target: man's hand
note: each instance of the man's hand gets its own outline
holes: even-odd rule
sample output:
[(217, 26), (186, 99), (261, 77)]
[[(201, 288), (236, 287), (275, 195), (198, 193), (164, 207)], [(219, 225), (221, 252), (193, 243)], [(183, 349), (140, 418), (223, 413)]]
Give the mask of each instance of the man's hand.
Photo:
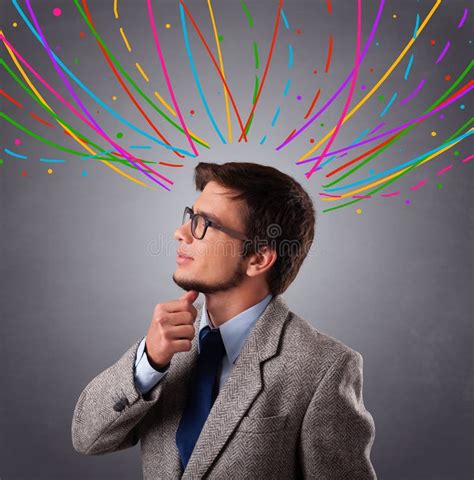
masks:
[(192, 290), (184, 293), (179, 299), (163, 303), (157, 304), (154, 310), (154, 314), (147, 333), (145, 347), (148, 356), (155, 368), (162, 369), (169, 363), (176, 352), (185, 351), (190, 351), (195, 332), (194, 323), (197, 314), (197, 310), (192, 304), (196, 299), (200, 292)]

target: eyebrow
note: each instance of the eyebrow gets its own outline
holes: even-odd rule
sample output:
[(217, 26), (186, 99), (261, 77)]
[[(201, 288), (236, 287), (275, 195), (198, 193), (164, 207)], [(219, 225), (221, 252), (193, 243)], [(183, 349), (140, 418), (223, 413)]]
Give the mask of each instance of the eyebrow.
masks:
[(193, 207), (191, 207), (194, 213), (198, 213), (204, 215), (210, 219), (218, 223), (221, 223), (221, 220), (215, 215), (211, 213), (206, 212), (201, 210), (195, 211), (194, 209), (194, 205), (191, 206)]

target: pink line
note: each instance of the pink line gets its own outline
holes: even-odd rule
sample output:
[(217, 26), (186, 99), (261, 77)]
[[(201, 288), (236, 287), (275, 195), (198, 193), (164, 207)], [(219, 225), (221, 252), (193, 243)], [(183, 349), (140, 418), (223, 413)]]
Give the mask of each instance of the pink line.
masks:
[(443, 50), (438, 58), (435, 63), (436, 64), (438, 64), (442, 59), (446, 53), (450, 46), (452, 44), (448, 40)]
[(452, 169), (450, 168), (454, 168), (453, 167), (452, 163), (451, 165), (449, 165), (444, 168), (438, 172), (437, 171), (437, 175), (440, 175), (446, 171)]
[(461, 28), (466, 20), (468, 15), (468, 11), (467, 6), (464, 10), (464, 12), (463, 16), (460, 21), (457, 27), (457, 28)]
[(356, 56), (354, 68), (354, 73), (352, 77), (351, 88), (345, 105), (342, 113), (338, 121), (338, 123), (329, 141), (320, 157), (312, 167), (309, 172), (304, 173), (306, 177), (309, 178), (319, 165), (322, 161), (325, 155), (331, 146), (335, 139), (338, 133), (349, 107), (350, 102), (351, 102), (357, 79), (360, 60), (360, 48), (361, 26), (361, 0), (358, 0), (357, 32), (357, 43)]
[(319, 195), (333, 198), (341, 198), (341, 196), (339, 195), (334, 195), (323, 193), (320, 192)]
[(417, 189), (429, 181), (429, 179), (425, 179), (419, 182), (419, 183), (415, 185), (410, 187), (411, 190), (415, 190)]
[(397, 191), (392, 193), (386, 194), (382, 194), (379, 196), (386, 197), (390, 197), (395, 196), (400, 194), (400, 191)]
[(168, 88), (171, 97), (182, 126), (185, 131), (188, 141), (192, 149), (196, 156), (200, 155), (199, 154), (190, 136), (183, 117), (180, 110), (176, 99), (173, 90), (168, 73), (166, 67), (159, 40), (151, 4), (151, 0), (147, 0), (147, 5), (149, 13), (150, 22), (153, 35), (159, 58), (163, 72)]
[(465, 163), (473, 159), (474, 157), (474, 155), (471, 155), (467, 157), (462, 160), (462, 163)]
[(412, 93), (408, 95), (405, 99), (400, 102), (399, 106), (402, 106), (408, 102), (417, 95), (423, 86), (426, 81), (425, 79), (422, 79), (418, 85)]

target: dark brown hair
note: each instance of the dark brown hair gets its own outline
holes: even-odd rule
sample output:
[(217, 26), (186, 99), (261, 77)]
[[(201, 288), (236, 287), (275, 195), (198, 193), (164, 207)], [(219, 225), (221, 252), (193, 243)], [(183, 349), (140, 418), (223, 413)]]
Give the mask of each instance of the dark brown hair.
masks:
[(244, 200), (245, 207), (242, 212), (246, 235), (251, 241), (244, 241), (242, 255), (246, 258), (265, 244), (277, 252), (277, 259), (267, 273), (268, 286), (273, 296), (283, 293), (295, 278), (313, 242), (315, 229), (316, 214), (311, 197), (295, 179), (273, 167), (247, 162), (231, 162), (220, 164), (200, 162), (195, 168), (194, 182), (197, 190), (202, 191), (210, 180), (234, 191), (238, 194), (230, 197), (235, 200)]

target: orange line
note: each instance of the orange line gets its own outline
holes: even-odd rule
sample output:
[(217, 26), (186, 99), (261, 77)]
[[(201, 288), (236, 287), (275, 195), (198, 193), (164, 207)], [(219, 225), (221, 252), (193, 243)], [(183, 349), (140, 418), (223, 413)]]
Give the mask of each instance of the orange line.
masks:
[(23, 105), (8, 95), (4, 90), (0, 89), (0, 94), (2, 95), (9, 100), (19, 108), (23, 108)]
[(55, 126), (46, 121), (42, 119), (32, 112), (29, 112), (30, 116), (41, 123), (51, 128), (55, 128)]
[(317, 100), (319, 97), (320, 93), (320, 89), (318, 89), (317, 93), (316, 93), (314, 98), (307, 112), (304, 117), (305, 120), (311, 113), (315, 105)]
[(330, 33), (329, 45), (327, 61), (326, 60), (325, 72), (327, 73), (329, 70), (331, 59), (332, 55), (333, 43), (332, 33)]

